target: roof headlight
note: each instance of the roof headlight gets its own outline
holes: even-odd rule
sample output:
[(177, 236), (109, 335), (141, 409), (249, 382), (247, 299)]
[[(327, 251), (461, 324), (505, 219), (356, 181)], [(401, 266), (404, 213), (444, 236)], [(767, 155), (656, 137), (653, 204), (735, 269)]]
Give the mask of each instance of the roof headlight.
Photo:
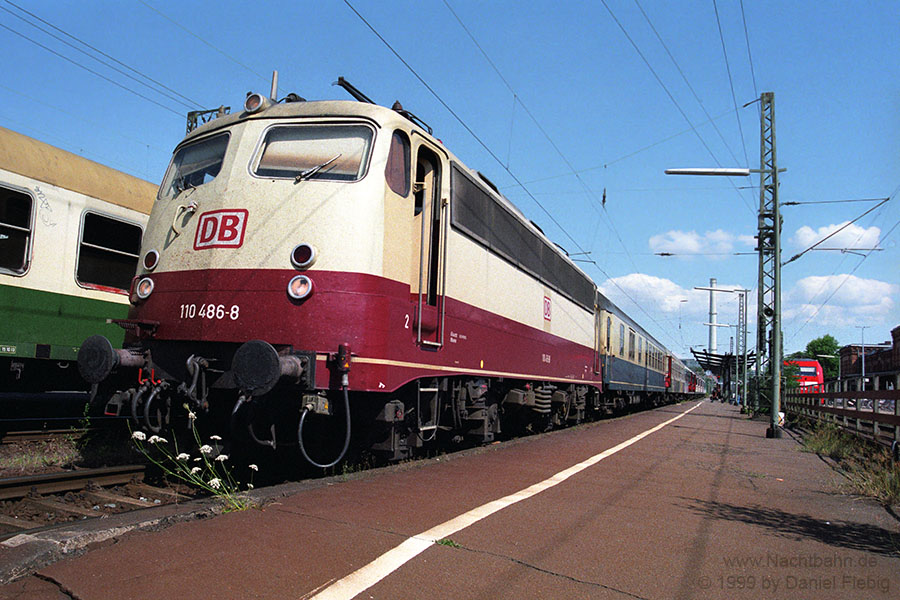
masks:
[(306, 243), (301, 243), (294, 248), (291, 254), (291, 263), (296, 267), (300, 269), (305, 269), (311, 266), (316, 260), (317, 256), (317, 252), (314, 246)]
[(248, 113), (252, 114), (263, 110), (267, 108), (272, 104), (269, 98), (258, 93), (249, 93), (245, 99), (244, 110)]
[(297, 300), (301, 300), (306, 298), (313, 292), (313, 283), (311, 279), (304, 275), (297, 275), (291, 279), (287, 287), (287, 292), (290, 297)]

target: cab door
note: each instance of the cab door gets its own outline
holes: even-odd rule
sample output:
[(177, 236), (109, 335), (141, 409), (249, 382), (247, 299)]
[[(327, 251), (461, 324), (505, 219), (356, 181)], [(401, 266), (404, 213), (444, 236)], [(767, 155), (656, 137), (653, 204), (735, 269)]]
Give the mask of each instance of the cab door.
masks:
[(411, 287), (416, 295), (415, 320), (416, 343), (424, 349), (436, 350), (442, 347), (444, 342), (446, 259), (446, 241), (449, 216), (449, 201), (444, 192), (447, 174), (446, 162), (441, 153), (423, 140), (415, 147), (414, 214), (413, 239), (412, 250), (418, 254), (413, 257), (414, 273)]

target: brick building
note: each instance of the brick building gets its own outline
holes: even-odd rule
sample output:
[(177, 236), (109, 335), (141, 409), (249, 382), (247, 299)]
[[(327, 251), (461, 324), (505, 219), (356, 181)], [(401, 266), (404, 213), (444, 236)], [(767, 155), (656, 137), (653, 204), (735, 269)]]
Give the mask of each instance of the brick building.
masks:
[[(891, 330), (891, 341), (864, 346), (865, 352), (865, 364), (866, 390), (883, 390), (900, 388), (900, 325)], [(863, 389), (861, 383), (863, 365), (862, 354), (863, 346), (856, 344), (840, 347), (840, 368), (843, 391), (851, 391)]]

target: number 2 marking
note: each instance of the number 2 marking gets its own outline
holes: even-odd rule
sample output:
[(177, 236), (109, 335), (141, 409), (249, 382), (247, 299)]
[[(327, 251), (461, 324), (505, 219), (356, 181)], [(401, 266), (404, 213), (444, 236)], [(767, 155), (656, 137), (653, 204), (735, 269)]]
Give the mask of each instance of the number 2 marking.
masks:
[(405, 317), (405, 323), (404, 327), (405, 329), (409, 329), (409, 322), (410, 318), (409, 314), (406, 314)]

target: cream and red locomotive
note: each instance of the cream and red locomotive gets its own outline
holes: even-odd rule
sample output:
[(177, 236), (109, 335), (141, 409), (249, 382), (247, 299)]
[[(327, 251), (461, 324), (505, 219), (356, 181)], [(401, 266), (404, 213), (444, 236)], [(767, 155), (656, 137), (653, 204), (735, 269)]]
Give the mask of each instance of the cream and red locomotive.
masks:
[[(358, 444), (396, 459), (437, 438), (487, 442), (502, 430), (543, 430), (556, 424), (575, 423), (617, 401), (602, 394), (608, 306), (588, 277), (481, 174), (467, 168), (434, 137), (426, 125), (396, 104), (393, 110), (363, 101), (307, 102), (293, 95), (279, 103), (252, 93), (239, 113), (221, 116), (191, 132), (175, 150), (144, 235), (129, 317), (118, 322), (128, 333), (124, 349), (116, 349), (101, 335), (87, 339), (79, 354), (79, 369), (111, 411), (127, 411), (154, 431), (176, 418), (179, 409), (229, 411), (232, 432), (271, 446), (293, 441), (313, 464), (346, 451), (352, 424)], [(664, 371), (665, 348), (653, 341), (655, 351), (620, 357), (637, 369)], [(130, 385), (110, 373), (139, 372)], [(311, 425), (310, 414), (333, 415)], [(676, 382), (657, 390), (661, 397)]]

